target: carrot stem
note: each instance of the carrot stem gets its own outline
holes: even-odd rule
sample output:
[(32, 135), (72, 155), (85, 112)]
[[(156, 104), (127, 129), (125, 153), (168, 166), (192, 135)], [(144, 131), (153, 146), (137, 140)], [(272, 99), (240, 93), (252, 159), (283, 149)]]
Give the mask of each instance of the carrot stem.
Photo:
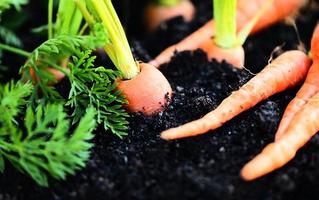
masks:
[(11, 52), (25, 57), (29, 58), (30, 54), (29, 52), (23, 50), (10, 46), (3, 44), (0, 43), (0, 49), (5, 50), (9, 52)]
[(178, 4), (183, 0), (153, 0), (153, 3), (158, 5), (171, 7), (176, 5)]
[(52, 23), (53, 19), (52, 21), (53, 11), (53, 0), (49, 0), (48, 7), (48, 37), (50, 40), (53, 36), (53, 21)]
[(214, 18), (216, 24), (215, 29), (216, 27), (216, 34), (214, 40), (215, 44), (223, 48), (232, 48), (236, 46), (236, 7), (237, 1), (235, 0), (213, 0), (213, 4)]
[(138, 63), (134, 59), (127, 39), (124, 30), (113, 6), (111, 0), (86, 0), (86, 5), (78, 3), (80, 9), (85, 18), (89, 24), (93, 21), (90, 16), (92, 16), (97, 22), (101, 22), (107, 32), (110, 43), (105, 46), (104, 49), (114, 64), (122, 73), (124, 79), (131, 79), (138, 75), (140, 71)]

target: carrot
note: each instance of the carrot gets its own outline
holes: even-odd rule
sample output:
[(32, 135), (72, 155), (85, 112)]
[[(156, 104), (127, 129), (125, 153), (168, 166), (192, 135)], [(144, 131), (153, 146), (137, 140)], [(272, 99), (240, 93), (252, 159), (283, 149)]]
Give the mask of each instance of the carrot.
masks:
[(263, 100), (276, 93), (278, 93), (286, 89), (295, 85), (304, 79), (310, 66), (310, 61), (306, 54), (300, 51), (295, 50), (293, 51), (289, 51), (284, 53), (275, 59), (253, 78), (244, 85), (237, 91), (234, 92), (228, 97), (214, 110), (207, 114), (202, 118), (186, 124), (179, 127), (170, 129), (163, 132), (162, 131), (161, 138), (168, 140), (182, 138), (202, 134), (210, 130), (213, 130), (219, 127), (237, 115), (252, 107)]
[(148, 115), (155, 113), (160, 110), (168, 103), (169, 98), (172, 94), (172, 90), (169, 83), (163, 75), (158, 69), (153, 66), (149, 65), (150, 64), (140, 63), (141, 71), (136, 77), (130, 80), (123, 80), (119, 82), (118, 89), (120, 89), (127, 98), (128, 102), (127, 109), (131, 112), (142, 112)]
[(281, 167), (291, 160), (295, 156), (296, 152), (310, 140), (319, 130), (319, 93), (316, 93), (308, 102), (295, 116), (286, 130), (284, 135), (278, 140), (266, 146), (263, 151), (247, 164), (243, 168), (241, 172), (241, 176), (246, 180), (252, 180), (262, 176), (276, 169)]
[[(149, 63), (157, 67), (169, 61), (176, 51), (194, 50), (200, 48), (206, 42), (210, 42), (209, 40), (215, 36), (215, 24), (214, 20), (211, 20), (202, 27), (178, 43), (167, 48), (154, 59)], [(305, 4), (306, 0), (274, 0), (273, 6), (268, 7), (264, 13), (254, 26), (251, 33), (255, 33), (275, 23), (296, 12)], [(238, 0), (237, 7), (237, 13), (236, 17), (237, 25), (237, 31), (241, 30), (247, 23), (253, 19), (255, 15), (261, 8), (261, 7), (265, 1), (263, 0)]]
[(309, 71), (305, 82), (293, 100), (289, 104), (285, 112), (276, 135), (275, 142), (266, 146), (263, 151), (247, 164), (243, 167), (241, 174), (245, 180), (252, 180), (264, 175), (282, 166), (291, 160), (299, 149), (315, 134), (319, 131), (319, 123), (318, 119), (319, 115), (319, 53), (319, 23), (315, 29), (311, 42), (311, 49), (313, 56), (313, 63)]
[(164, 109), (164, 105), (168, 103), (172, 94), (172, 90), (168, 81), (158, 69), (148, 64), (137, 62), (134, 58), (124, 30), (115, 10), (110, 0), (101, 1), (97, 0), (89, 0), (83, 1), (75, 0), (78, 7), (92, 30), (96, 29), (96, 23), (102, 24), (108, 35), (107, 36), (110, 42), (104, 45), (104, 50), (117, 69), (121, 72), (122, 80), (118, 80), (118, 89), (122, 91), (128, 101), (126, 107), (128, 111), (135, 112), (141, 112), (147, 115), (152, 115)]
[(295, 114), (311, 99), (313, 95), (319, 92), (319, 24), (318, 24), (315, 29), (311, 42), (311, 48), (313, 56), (314, 61), (307, 75), (307, 77), (303, 85), (296, 95), (296, 96), (288, 105), (284, 113), (278, 129), (275, 135), (275, 140), (276, 140), (280, 139), (283, 134), (284, 134), (286, 129), (289, 125)]
[(145, 24), (147, 28), (148, 32), (153, 32), (158, 28), (161, 23), (168, 20), (178, 16), (183, 16), (184, 20), (188, 22), (192, 20), (194, 16), (195, 12), (195, 8), (191, 1), (187, 0), (170, 0), (170, 1), (166, 3), (167, 0), (163, 3), (159, 2), (153, 3), (153, 2), (146, 6), (145, 13)]

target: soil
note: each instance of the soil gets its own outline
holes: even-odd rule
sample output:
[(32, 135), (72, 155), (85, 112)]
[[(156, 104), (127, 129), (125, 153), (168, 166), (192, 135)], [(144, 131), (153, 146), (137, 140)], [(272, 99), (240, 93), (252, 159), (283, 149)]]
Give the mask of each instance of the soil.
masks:
[[(238, 70), (224, 62), (220, 63), (207, 60), (205, 53), (199, 50), (192, 52), (188, 51), (177, 53), (171, 62), (162, 66), (161, 70), (170, 82), (174, 92), (172, 103), (162, 112), (155, 116), (146, 117), (139, 113), (133, 114), (130, 119), (130, 125), (129, 136), (122, 140), (105, 132), (102, 128), (96, 131), (95, 146), (85, 169), (70, 177), (65, 182), (50, 180), (50, 189), (42, 188), (38, 186), (27, 176), (19, 172), (7, 162), (5, 173), (0, 175), (0, 200), (27, 199), (78, 199), (212, 199), (316, 199), (319, 194), (317, 187), (319, 183), (319, 136), (315, 136), (305, 147), (300, 150), (295, 158), (284, 167), (262, 178), (252, 182), (244, 182), (239, 176), (239, 172), (242, 166), (261, 150), (266, 144), (272, 141), (278, 124), (285, 107), (292, 98), (299, 87), (296, 87), (267, 99), (248, 111), (235, 118), (217, 130), (201, 136), (175, 141), (167, 142), (159, 139), (159, 133), (168, 128), (199, 118), (214, 108), (233, 91), (237, 89), (265, 66), (273, 50), (278, 46), (285, 44), (283, 50), (295, 49), (299, 44), (296, 32), (292, 27), (281, 23), (249, 38), (245, 45), (247, 70)], [(133, 51), (138, 59), (148, 60), (168, 45), (178, 41), (205, 22), (211, 15), (201, 17), (188, 24), (177, 18), (166, 23), (153, 36), (144, 36), (138, 35), (134, 27), (128, 23), (128, 28)], [(319, 17), (319, 13), (309, 9), (303, 11), (297, 20), (297, 25), (302, 42), (309, 48), (309, 41), (313, 29)], [(199, 7), (200, 13), (209, 13), (210, 1), (206, 0), (201, 3), (195, 2)], [(277, 51), (274, 55), (281, 53)]]

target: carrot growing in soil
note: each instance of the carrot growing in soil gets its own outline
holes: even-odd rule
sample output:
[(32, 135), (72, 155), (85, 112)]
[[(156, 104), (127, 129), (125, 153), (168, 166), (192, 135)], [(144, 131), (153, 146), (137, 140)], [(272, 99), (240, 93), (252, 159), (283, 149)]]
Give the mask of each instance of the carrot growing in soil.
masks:
[(179, 127), (170, 129), (162, 132), (161, 137), (166, 140), (169, 140), (187, 137), (199, 135), (211, 130), (218, 128), (234, 117), (248, 109), (254, 106), (258, 103), (272, 95), (280, 92), (290, 87), (294, 86), (304, 79), (310, 66), (311, 62), (307, 55), (300, 51), (295, 50), (286, 52), (275, 59), (253, 78), (245, 84), (237, 91), (234, 92), (228, 97), (214, 110), (207, 114), (202, 118), (186, 124)]
[(150, 115), (162, 110), (165, 104), (167, 104), (172, 92), (170, 85), (167, 80), (160, 71), (151, 65), (145, 63), (141, 63), (134, 60), (131, 50), (124, 31), (120, 21), (112, 4), (111, 0), (97, 1), (99, 0), (84, 0), (86, 1), (74, 0), (92, 30), (98, 25), (104, 28), (105, 32), (110, 42), (103, 47), (106, 53), (117, 68), (122, 74), (123, 79), (118, 81), (118, 89), (121, 90), (128, 100), (127, 109), (132, 112), (142, 112), (145, 114)]
[(195, 8), (191, 1), (189, 0), (151, 0), (151, 2), (146, 6), (145, 11), (145, 24), (148, 31), (149, 32), (153, 32), (159, 27), (161, 23), (165, 21), (178, 16), (182, 16), (183, 17), (185, 21), (190, 21), (193, 19), (195, 12)]
[[(195, 50), (199, 48), (206, 42), (215, 36), (216, 36), (216, 25), (215, 20), (211, 20), (202, 27), (178, 43), (167, 48), (154, 59), (149, 63), (157, 67), (169, 61), (176, 51)], [(255, 33), (289, 16), (296, 14), (299, 9), (308, 1), (306, 0), (273, 0), (272, 5), (266, 8), (265, 12), (260, 17), (255, 24), (251, 32), (251, 33)], [(265, 4), (265, 0), (238, 0), (237, 6), (236, 19), (237, 27), (237, 31), (242, 30), (244, 26), (250, 22)]]
[(310, 140), (319, 130), (319, 83), (318, 79), (319, 73), (318, 69), (319, 67), (319, 25), (317, 25), (312, 40), (311, 49), (313, 56), (313, 63), (304, 84), (295, 97), (288, 106), (286, 110), (283, 118), (280, 124), (280, 128), (276, 134), (276, 138), (274, 142), (266, 146), (263, 151), (252, 160), (244, 166), (241, 172), (242, 177), (246, 180), (252, 180), (262, 176), (281, 167), (290, 161), (295, 156), (296, 152)]

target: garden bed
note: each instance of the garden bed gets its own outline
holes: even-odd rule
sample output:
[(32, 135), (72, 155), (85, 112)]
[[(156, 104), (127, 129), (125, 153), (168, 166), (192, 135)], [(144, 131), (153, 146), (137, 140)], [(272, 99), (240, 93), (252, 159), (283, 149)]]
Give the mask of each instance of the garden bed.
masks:
[[(8, 163), (5, 174), (0, 174), (0, 199), (126, 199), (281, 199), (313, 199), (319, 195), (319, 191), (316, 187), (319, 183), (319, 135), (315, 136), (297, 155), (294, 160), (281, 169), (253, 182), (244, 182), (239, 175), (240, 170), (244, 164), (261, 151), (263, 147), (274, 139), (274, 134), (285, 107), (294, 95), (298, 87), (274, 96), (266, 100), (227, 123), (221, 128), (202, 136), (170, 142), (164, 141), (159, 138), (159, 133), (164, 130), (198, 118), (202, 116), (214, 108), (234, 90), (238, 89), (242, 85), (265, 66), (274, 48), (285, 43), (283, 50), (296, 49), (299, 43), (295, 30), (290, 26), (283, 24), (278, 24), (248, 39), (245, 45), (247, 70), (238, 70), (224, 62), (208, 61), (205, 54), (201, 51), (177, 53), (170, 63), (163, 65), (160, 69), (170, 82), (174, 92), (172, 103), (164, 111), (153, 117), (146, 117), (141, 114), (131, 114), (129, 134), (124, 140), (108, 134), (102, 129), (96, 130), (95, 146), (86, 168), (73, 177), (69, 176), (66, 182), (50, 180), (50, 188), (42, 188), (37, 185), (28, 177), (18, 172)], [(201, 19), (188, 24), (184, 23), (180, 24), (180, 19), (174, 19), (152, 36), (141, 38), (130, 24), (128, 25), (133, 48), (137, 58), (148, 59), (160, 52), (164, 47), (176, 42), (203, 24), (205, 20)], [(314, 27), (319, 17), (319, 13), (308, 8), (297, 18), (297, 25), (301, 39), (309, 51), (309, 42)], [(207, 0), (201, 6), (200, 12), (209, 12), (210, 5)]]

